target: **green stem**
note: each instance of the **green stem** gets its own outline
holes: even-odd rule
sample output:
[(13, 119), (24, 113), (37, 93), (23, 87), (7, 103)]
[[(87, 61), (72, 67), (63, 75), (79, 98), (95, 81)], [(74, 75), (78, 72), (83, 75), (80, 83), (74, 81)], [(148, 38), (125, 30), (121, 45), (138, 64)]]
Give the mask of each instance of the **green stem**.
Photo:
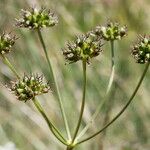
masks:
[(87, 138), (84, 139), (76, 144), (76, 145), (79, 144), (80, 144), (89, 140), (93, 138), (99, 134), (113, 124), (121, 115), (122, 113), (123, 115), (123, 113), (130, 104), (135, 96), (144, 78), (146, 74), (146, 73), (148, 70), (150, 63), (149, 61), (146, 65), (146, 66), (138, 83), (133, 93), (130, 98), (126, 104), (116, 116), (108, 123), (101, 129), (99, 131), (92, 135)]
[(108, 95), (110, 91), (114, 80), (115, 70), (115, 60), (114, 45), (114, 41), (110, 41), (111, 49), (111, 74), (109, 80), (108, 86), (106, 91), (106, 95), (102, 101), (101, 102), (96, 109), (96, 110), (92, 116), (90, 120), (80, 133), (77, 137), (76, 139), (78, 140), (79, 139), (85, 134), (93, 122), (96, 118), (98, 116), (99, 112), (103, 106), (106, 101), (107, 99), (108, 101)]
[[(106, 100), (107, 104), (106, 102), (105, 107), (106, 109), (103, 121), (103, 126), (108, 123), (110, 119), (109, 120), (111, 112), (111, 111), (113, 107), (114, 103), (114, 99), (116, 91), (116, 85), (114, 80), (115, 72), (115, 56), (114, 41), (112, 41), (114, 40), (110, 41), (111, 49), (111, 72), (109, 82), (106, 93)], [(107, 130), (104, 130), (103, 135), (102, 133), (101, 138), (104, 140), (101, 140), (100, 144), (101, 150), (103, 150), (103, 145), (104, 143)]]
[(82, 63), (83, 65), (83, 94), (81, 107), (79, 119), (77, 125), (73, 138), (72, 143), (73, 143), (78, 133), (80, 127), (83, 114), (84, 110), (85, 102), (86, 86), (86, 62), (84, 59)]
[[(67, 145), (69, 144), (67, 144), (65, 139), (54, 125), (50, 122), (48, 118), (44, 112), (44, 111), (38, 102), (38, 101), (33, 100), (34, 103), (42, 115), (46, 121), (52, 132), (58, 140), (62, 142), (63, 144)], [(10, 62), (5, 56), (1, 54), (1, 58), (2, 57), (4, 62), (16, 76), (19, 80), (20, 78), (20, 76), (19, 75), (12, 64)], [(58, 137), (54, 131), (53, 132), (53, 128), (57, 133), (63, 140), (62, 140), (59, 138)]]
[(40, 29), (37, 30), (39, 38), (43, 48), (46, 58), (46, 59), (48, 63), (50, 73), (52, 76), (52, 80), (53, 78), (56, 93), (59, 103), (62, 115), (65, 125), (65, 127), (69, 140), (71, 139), (71, 136), (69, 128), (68, 123), (64, 109), (62, 101), (60, 95), (57, 83), (55, 77), (52, 67), (50, 60), (48, 56), (48, 55), (44, 41), (41, 33)]
[(106, 93), (107, 95), (109, 93), (112, 86), (114, 80), (115, 68), (115, 58), (114, 45), (114, 41), (110, 41), (111, 47), (111, 73), (110, 77), (109, 82)]
[[(43, 117), (47, 123), (49, 127), (49, 128), (51, 131), (59, 141), (65, 145), (68, 145), (66, 140), (58, 130), (55, 126), (48, 118), (42, 107), (39, 102), (35, 99), (32, 100), (34, 104)], [(56, 130), (57, 134), (55, 132)]]
[(2, 56), (3, 61), (10, 69), (16, 76), (19, 80), (20, 78), (17, 72), (13, 66), (9, 61), (4, 55), (0, 54), (1, 58)]

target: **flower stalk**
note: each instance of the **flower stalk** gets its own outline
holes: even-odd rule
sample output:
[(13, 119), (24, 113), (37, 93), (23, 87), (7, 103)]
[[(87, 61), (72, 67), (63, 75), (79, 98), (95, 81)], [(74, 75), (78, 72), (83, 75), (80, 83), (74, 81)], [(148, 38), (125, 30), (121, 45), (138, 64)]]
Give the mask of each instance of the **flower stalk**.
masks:
[(79, 118), (75, 132), (73, 138), (72, 142), (73, 144), (78, 133), (81, 123), (84, 110), (85, 104), (86, 87), (87, 82), (86, 75), (86, 60), (84, 60), (82, 61), (83, 71), (83, 94), (81, 108)]
[(47, 116), (39, 102), (35, 99), (32, 99), (33, 102), (35, 106), (41, 114), (47, 123), (49, 127), (49, 128), (54, 135), (62, 144), (67, 145), (68, 145), (66, 140), (63, 136), (55, 126), (52, 122), (52, 121), (49, 120)]
[(110, 42), (111, 50), (111, 74), (109, 80), (108, 86), (106, 91), (106, 95), (99, 105), (98, 106), (95, 111), (90, 120), (80, 133), (77, 137), (76, 139), (78, 140), (79, 139), (85, 134), (93, 122), (96, 118), (98, 116), (99, 112), (103, 106), (104, 104), (108, 99), (108, 95), (110, 91), (114, 80), (115, 68), (115, 60), (114, 45), (114, 41), (111, 40)]
[(89, 140), (93, 138), (98, 135), (105, 130), (110, 126), (120, 117), (130, 104), (133, 100), (133, 99), (135, 96), (144, 78), (148, 70), (150, 63), (149, 61), (146, 65), (144, 70), (138, 83), (134, 91), (129, 99), (126, 104), (116, 116), (108, 123), (107, 123), (104, 127), (94, 134), (90, 136), (89, 137), (82, 140), (77, 143), (76, 142), (76, 146), (78, 144), (80, 144)]
[(62, 115), (65, 125), (65, 127), (69, 140), (71, 140), (71, 136), (70, 131), (68, 124), (68, 123), (64, 109), (64, 108), (61, 97), (60, 98), (60, 93), (58, 87), (55, 77), (52, 67), (49, 57), (47, 51), (43, 38), (41, 33), (40, 29), (37, 29), (38, 34), (40, 42), (41, 42), (43, 49), (46, 57), (47, 63), (48, 61), (49, 70), (52, 76), (53, 82), (54, 80), (54, 84), (55, 88), (54, 86), (55, 89), (54, 89), (56, 93), (57, 99), (58, 97), (59, 104), (61, 111)]
[[(62, 143), (67, 146), (68, 145), (66, 140), (60, 132), (55, 126), (48, 118), (39, 102), (33, 98), (33, 100), (32, 100), (34, 104), (43, 117), (47, 123), (51, 131), (58, 140)], [(4, 62), (10, 69), (18, 79), (19, 80), (20, 80), (20, 76), (19, 75), (15, 69), (15, 68), (10, 62), (4, 55), (0, 54), (2, 57), (4, 61)]]
[(106, 96), (105, 97), (98, 106), (95, 112), (92, 116), (88, 124), (86, 125), (77, 138), (78, 139), (82, 137), (80, 136), (83, 136), (86, 132), (97, 116), (102, 107), (106, 101), (107, 100), (109, 99), (108, 96), (111, 90), (113, 84), (115, 72), (115, 53), (114, 44), (115, 40), (120, 40), (127, 35), (127, 27), (125, 26), (120, 26), (119, 23), (115, 22), (108, 22), (106, 26), (97, 26), (93, 32), (94, 32), (94, 34), (100, 37), (105, 41), (109, 41), (111, 46), (111, 72), (108, 85), (106, 92)]
[(3, 60), (3, 61), (10, 69), (15, 75), (18, 79), (20, 78), (18, 73), (17, 72), (14, 67), (7, 58), (7, 57), (2, 54), (0, 54), (0, 55)]
[(114, 41), (110, 41), (111, 47), (111, 73), (108, 86), (107, 88), (106, 95), (109, 93), (113, 83), (115, 71), (115, 56), (114, 45)]

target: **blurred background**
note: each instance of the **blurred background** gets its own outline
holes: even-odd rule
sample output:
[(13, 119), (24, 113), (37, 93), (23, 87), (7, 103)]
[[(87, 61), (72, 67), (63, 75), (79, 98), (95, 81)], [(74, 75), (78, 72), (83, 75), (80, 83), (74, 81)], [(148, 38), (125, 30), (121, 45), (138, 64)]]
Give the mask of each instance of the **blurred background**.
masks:
[[(86, 32), (98, 25), (104, 25), (110, 19), (121, 23), (128, 26), (128, 36), (124, 38), (120, 41), (115, 43), (116, 57), (116, 78), (113, 93), (109, 100), (100, 112), (95, 122), (89, 129), (86, 135), (83, 136), (82, 139), (101, 128), (103, 124), (112, 118), (125, 104), (135, 87), (145, 66), (137, 64), (130, 55), (131, 46), (136, 40), (138, 34), (150, 34), (150, 9), (150, 0), (23, 0), (0, 0), (0, 34), (4, 31), (10, 32), (11, 31), (19, 37), (13, 51), (6, 56), (13, 63), (20, 74), (43, 73), (46, 79), (49, 80), (49, 72), (42, 48), (35, 31), (24, 29), (19, 29), (14, 26), (15, 22), (15, 18), (19, 18), (20, 13), (20, 9), (27, 9), (31, 6), (44, 6), (53, 10), (59, 15), (59, 22), (57, 26), (52, 28), (43, 30), (43, 34), (54, 69), (61, 93), (71, 132), (73, 133), (77, 122), (82, 95), (82, 69), (81, 62), (69, 65), (65, 65), (65, 61), (62, 55), (61, 48), (64, 48), (67, 41), (74, 39), (75, 36)], [(31, 102), (24, 103), (17, 101), (15, 97), (9, 91), (4, 84), (16, 79), (7, 66), (0, 60), (0, 150), (60, 150), (65, 149), (53, 136), (49, 131), (46, 123), (34, 107)], [(150, 97), (150, 86), (149, 82), (150, 70), (146, 76), (142, 85), (132, 103), (126, 111), (105, 133), (95, 137), (92, 141), (84, 143), (75, 150), (80, 150), (84, 149), (89, 150), (149, 150), (150, 146), (150, 105), (149, 101)], [(109, 79), (110, 69), (110, 46), (108, 42), (103, 48), (103, 53), (91, 62), (87, 70), (88, 80), (86, 100), (86, 107), (83, 119), (82, 129), (86, 125), (97, 106), (102, 100), (105, 95), (106, 90)], [(39, 99), (49, 116), (61, 130), (66, 137), (64, 127), (59, 108), (58, 102), (52, 92), (43, 96), (39, 96)], [(54, 83), (50, 81), (52, 85)]]

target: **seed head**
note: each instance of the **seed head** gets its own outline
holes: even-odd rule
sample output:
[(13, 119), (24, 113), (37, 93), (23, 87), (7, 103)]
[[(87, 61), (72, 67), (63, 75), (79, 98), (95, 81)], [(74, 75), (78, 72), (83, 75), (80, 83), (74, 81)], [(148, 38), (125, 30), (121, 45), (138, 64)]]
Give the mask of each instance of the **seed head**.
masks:
[(16, 19), (17, 23), (16, 22), (16, 26), (23, 28), (35, 29), (39, 29), (49, 27), (55, 26), (58, 22), (58, 19), (56, 15), (49, 10), (47, 10), (44, 8), (39, 9), (39, 10), (35, 8), (31, 8), (31, 10), (23, 10), (22, 8), (21, 13), (22, 11), (22, 17), (20, 19)]
[(50, 88), (48, 84), (49, 83), (44, 83), (43, 78), (43, 76), (36, 75), (32, 75), (30, 76), (24, 75), (24, 77), (15, 82), (12, 82), (10, 89), (17, 97), (17, 99), (21, 101), (25, 101), (25, 102), (31, 99), (35, 98), (35, 96), (40, 95), (46, 93), (50, 90)]
[(127, 35), (127, 27), (125, 26), (120, 27), (119, 23), (115, 22), (110, 22), (105, 26), (97, 26), (95, 30), (95, 33), (100, 36), (102, 36), (103, 39), (107, 41), (121, 40), (123, 37)]
[(150, 36), (140, 36), (140, 37), (137, 44), (133, 46), (131, 53), (134, 58), (135, 58), (137, 63), (141, 63), (142, 64), (146, 63), (150, 61)]
[(0, 35), (0, 53), (2, 54), (9, 53), (11, 51), (11, 47), (14, 45), (17, 38), (16, 36), (12, 36), (9, 32), (8, 34), (6, 33), (2, 33), (4, 34)]
[(89, 60), (94, 57), (98, 56), (102, 50), (101, 49), (101, 38), (97, 36), (91, 32), (88, 33), (84, 35), (78, 36), (75, 41), (71, 43), (72, 42), (68, 42), (68, 43), (65, 49), (62, 49), (63, 53), (63, 56), (64, 54), (66, 60), (70, 63), (76, 62), (80, 60), (86, 60), (87, 63), (89, 63)]

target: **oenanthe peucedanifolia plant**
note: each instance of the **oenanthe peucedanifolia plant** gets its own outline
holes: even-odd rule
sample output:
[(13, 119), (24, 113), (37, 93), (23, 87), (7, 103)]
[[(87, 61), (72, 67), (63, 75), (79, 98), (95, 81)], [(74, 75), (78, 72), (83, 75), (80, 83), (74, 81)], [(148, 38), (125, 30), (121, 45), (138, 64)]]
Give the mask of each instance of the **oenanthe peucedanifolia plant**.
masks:
[[(82, 35), (76, 37), (76, 39), (72, 42), (68, 42), (65, 48), (62, 49), (62, 52), (66, 60), (67, 64), (75, 63), (81, 60), (83, 71), (83, 92), (80, 111), (78, 121), (73, 135), (71, 135), (63, 104), (61, 99), (59, 90), (53, 69), (45, 44), (43, 37), (41, 32), (43, 28), (53, 27), (58, 23), (58, 19), (56, 15), (50, 11), (44, 8), (40, 9), (32, 8), (29, 10), (22, 10), (22, 15), (20, 19), (16, 19), (17, 21), (16, 26), (22, 28), (27, 28), (33, 30), (37, 33), (45, 54), (49, 69), (49, 74), (52, 78), (55, 86), (51, 86), (51, 83), (47, 83), (44, 79), (43, 75), (35, 74), (33, 73), (29, 75), (24, 74), (23, 77), (18, 74), (15, 68), (6, 57), (6, 54), (12, 51), (12, 46), (14, 45), (17, 38), (10, 33), (3, 33), (0, 37), (0, 55), (3, 61), (10, 69), (13, 72), (17, 79), (16, 81), (12, 81), (9, 88), (19, 101), (27, 102), (31, 100), (37, 109), (41, 114), (45, 120), (51, 132), (60, 142), (66, 146), (66, 150), (72, 150), (78, 145), (91, 139), (98, 135), (104, 131), (116, 121), (126, 109), (132, 101), (136, 94), (148, 70), (150, 62), (150, 35), (140, 36), (138, 42), (138, 43), (134, 45), (131, 51), (132, 56), (135, 58), (137, 63), (145, 65), (145, 68), (136, 87), (131, 96), (127, 102), (115, 116), (109, 121), (99, 130), (88, 137), (81, 139), (81, 138), (87, 131), (89, 127), (92, 123), (96, 117), (104, 103), (106, 102), (106, 98), (109, 94), (112, 88), (113, 83), (114, 79), (115, 69), (115, 42), (120, 40), (127, 35), (127, 30), (126, 26), (121, 26), (115, 22), (108, 22), (106, 26), (98, 26), (94, 29)], [(102, 46), (107, 42), (109, 42), (111, 47), (110, 49), (111, 53), (111, 70), (110, 77), (106, 91), (106, 95), (101, 103), (100, 103), (95, 112), (83, 130), (79, 134), (79, 131), (82, 121), (86, 99), (87, 68), (87, 64), (91, 64), (90, 60), (98, 56), (102, 51)], [(37, 96), (44, 94), (49, 92), (50, 90), (55, 91), (52, 93), (56, 94), (58, 100), (62, 115), (67, 135), (66, 138), (62, 133), (49, 118), (45, 112), (43, 108), (37, 99)]]

